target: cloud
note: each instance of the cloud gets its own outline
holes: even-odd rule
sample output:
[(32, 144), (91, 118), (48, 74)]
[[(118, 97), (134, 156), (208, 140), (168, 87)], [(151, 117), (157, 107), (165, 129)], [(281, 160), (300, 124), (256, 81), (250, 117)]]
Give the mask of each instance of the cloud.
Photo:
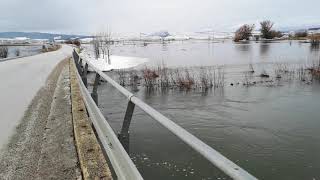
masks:
[(134, 0), (76, 0), (56, 0), (52, 1), (48, 0), (5, 0), (0, 7), (0, 27), (1, 31), (40, 31), (53, 32), (76, 33), (92, 33), (106, 29), (110, 29), (114, 32), (150, 32), (165, 29), (171, 31), (196, 31), (203, 27), (211, 27), (216, 30), (220, 31), (227, 30), (233, 30), (238, 25), (244, 23), (255, 23), (259, 20), (265, 19), (269, 19), (276, 22), (276, 27), (301, 24), (319, 23), (320, 16), (317, 12), (320, 2), (316, 0), (305, 0), (302, 5), (289, 0), (271, 0), (267, 1), (253, 0), (196, 0)]

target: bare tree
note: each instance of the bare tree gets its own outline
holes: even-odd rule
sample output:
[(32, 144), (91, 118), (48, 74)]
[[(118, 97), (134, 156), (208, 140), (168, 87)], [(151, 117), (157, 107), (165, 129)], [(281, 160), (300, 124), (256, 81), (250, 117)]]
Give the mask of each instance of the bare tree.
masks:
[(273, 28), (274, 23), (269, 20), (264, 21), (260, 22), (261, 27), (261, 31), (260, 29), (263, 38), (267, 39), (271, 39), (274, 38), (273, 35), (272, 26)]
[(246, 24), (242, 26), (235, 32), (235, 34), (234, 41), (237, 42), (241, 40), (249, 40), (249, 39), (252, 34), (253, 28), (254, 30), (254, 25), (250, 25)]
[(104, 37), (106, 52), (107, 56), (107, 60), (108, 64), (111, 64), (111, 58), (110, 60), (111, 50), (111, 45), (113, 44), (112, 35), (110, 31), (109, 31), (107, 32), (106, 32)]
[(92, 37), (94, 38), (93, 39), (92, 43), (95, 56), (95, 57), (97, 60), (100, 56), (100, 48), (99, 37), (100, 36), (96, 35)]
[(99, 49), (102, 55), (102, 58), (105, 59), (106, 49), (105, 43), (105, 39), (106, 33), (102, 32), (101, 32), (97, 34), (98, 39)]
[(110, 48), (113, 43), (112, 36), (111, 37), (111, 32), (107, 31), (109, 32), (101, 32), (96, 34), (95, 37), (93, 41), (93, 44), (96, 57), (99, 57), (101, 53), (103, 59), (106, 59), (107, 57), (107, 63), (110, 64), (111, 64), (110, 56), (111, 52), (111, 48)]

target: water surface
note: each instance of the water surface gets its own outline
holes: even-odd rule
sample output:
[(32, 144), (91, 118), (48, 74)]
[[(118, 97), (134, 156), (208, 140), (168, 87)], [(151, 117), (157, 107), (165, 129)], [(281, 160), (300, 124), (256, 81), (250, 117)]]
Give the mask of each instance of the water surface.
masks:
[[(156, 88), (151, 91), (141, 86), (136, 90), (126, 87), (144, 101), (248, 171), (260, 179), (302, 180), (312, 180), (320, 178), (320, 153), (320, 120), (319, 116), (320, 88), (319, 81), (314, 81), (310, 84), (300, 81), (284, 81), (275, 86), (258, 85), (247, 87), (240, 84), (232, 86), (227, 81), (225, 87), (206, 91), (193, 90), (189, 91), (172, 89), (163, 90)], [(231, 42), (218, 43), (198, 42), (175, 42), (167, 44), (151, 44), (146, 46), (136, 45), (116, 46), (112, 52), (118, 55), (133, 55), (151, 58), (150, 65), (158, 63), (163, 60), (168, 66), (182, 67), (189, 66), (203, 66), (227, 64), (228, 81), (233, 81), (240, 73), (233, 73), (235, 65), (239, 72), (244, 71), (248, 63), (261, 64), (277, 62), (286, 63), (299, 63), (306, 64), (319, 58), (319, 51), (310, 47), (310, 44), (285, 41), (280, 43), (265, 43), (235, 44)], [(192, 179), (229, 179), (225, 175), (138, 108), (136, 108), (130, 129), (130, 155), (145, 179), (179, 179), (183, 180)], [(120, 130), (127, 103), (125, 98), (116, 90), (104, 82), (99, 88), (99, 106), (116, 133)]]

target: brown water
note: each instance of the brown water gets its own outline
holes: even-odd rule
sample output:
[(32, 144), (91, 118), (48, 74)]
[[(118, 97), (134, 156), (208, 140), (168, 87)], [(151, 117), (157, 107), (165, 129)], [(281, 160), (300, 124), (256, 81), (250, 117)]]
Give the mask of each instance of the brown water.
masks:
[[(242, 66), (238, 64), (254, 63), (256, 68), (267, 63), (274, 62), (306, 64), (319, 58), (319, 51), (306, 44), (296, 42), (235, 44), (231, 42), (218, 43), (198, 42), (176, 42), (168, 44), (153, 44), (145, 46), (137, 45), (130, 45), (114, 47), (113, 52), (118, 55), (133, 55), (147, 57), (154, 59), (148, 64), (156, 64), (163, 60), (169, 66), (183, 66), (228, 64), (226, 74), (227, 78), (225, 87), (204, 92), (199, 90), (181, 91), (173, 89), (166, 90), (156, 89), (150, 91), (141, 86), (134, 92), (137, 96), (150, 105), (248, 171), (259, 179), (304, 180), (320, 179), (320, 153), (320, 120), (319, 116), (320, 88), (319, 81), (315, 80), (311, 84), (297, 80), (280, 82), (275, 86), (257, 85), (248, 87), (240, 85), (232, 86), (228, 83), (235, 80), (240, 73), (246, 70), (247, 65)], [(130, 129), (130, 155), (145, 179), (179, 179), (183, 180), (192, 179), (229, 179), (222, 173), (173, 135), (139, 109), (136, 108)], [(99, 106), (116, 133), (120, 130), (127, 102), (121, 94), (104, 82), (99, 88)], [(133, 91), (130, 87), (126, 87), (131, 91)], [(236, 69), (237, 73), (232, 72)]]

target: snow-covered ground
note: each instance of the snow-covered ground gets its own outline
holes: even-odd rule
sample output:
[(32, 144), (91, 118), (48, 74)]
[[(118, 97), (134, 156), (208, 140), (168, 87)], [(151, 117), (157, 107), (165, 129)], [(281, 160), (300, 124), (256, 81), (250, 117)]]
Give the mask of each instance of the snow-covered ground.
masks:
[(87, 60), (93, 64), (96, 68), (102, 71), (110, 71), (116, 69), (125, 69), (135, 67), (145, 63), (148, 62), (148, 58), (132, 57), (121, 56), (111, 55), (109, 58), (109, 62), (106, 54), (103, 58), (103, 55), (101, 55), (97, 60), (95, 57), (92, 50), (86, 48), (80, 53), (80, 57), (83, 59)]

